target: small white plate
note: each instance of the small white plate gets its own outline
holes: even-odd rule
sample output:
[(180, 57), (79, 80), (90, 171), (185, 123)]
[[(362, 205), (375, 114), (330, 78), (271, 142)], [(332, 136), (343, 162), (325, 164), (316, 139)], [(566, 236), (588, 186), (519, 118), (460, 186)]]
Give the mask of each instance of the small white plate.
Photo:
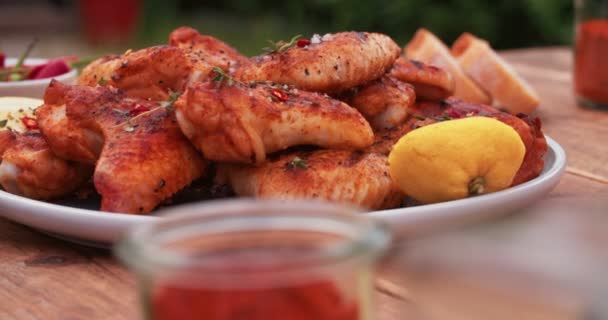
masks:
[[(562, 147), (551, 138), (547, 137), (549, 149), (545, 157), (545, 167), (539, 177), (517, 186), (495, 193), (459, 200), (435, 204), (371, 212), (370, 215), (385, 222), (398, 234), (418, 233), (451, 225), (465, 223), (478, 219), (509, 213), (523, 208), (540, 199), (557, 185), (566, 167), (566, 155)], [(110, 213), (66, 206), (33, 200), (0, 191), (0, 216), (63, 238), (91, 245), (93, 243), (110, 244), (118, 240), (130, 227), (157, 219), (157, 217)]]

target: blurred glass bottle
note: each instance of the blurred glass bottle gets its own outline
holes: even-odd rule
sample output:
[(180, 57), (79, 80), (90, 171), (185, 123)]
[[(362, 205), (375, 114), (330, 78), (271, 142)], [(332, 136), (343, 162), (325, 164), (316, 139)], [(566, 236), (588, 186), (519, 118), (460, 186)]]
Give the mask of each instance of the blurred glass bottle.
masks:
[(608, 110), (608, 0), (575, 0), (576, 19), (575, 22), (575, 61), (574, 72), (575, 92), (579, 104), (588, 107)]

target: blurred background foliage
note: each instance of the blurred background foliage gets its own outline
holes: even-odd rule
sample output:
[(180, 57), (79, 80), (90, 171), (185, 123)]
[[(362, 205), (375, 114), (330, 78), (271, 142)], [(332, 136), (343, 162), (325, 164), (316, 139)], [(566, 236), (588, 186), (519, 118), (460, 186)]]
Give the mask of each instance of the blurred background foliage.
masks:
[(209, 1), (183, 0), (176, 2), (157, 0), (145, 0), (138, 45), (166, 42), (167, 33), (173, 28), (180, 25), (189, 25), (204, 33), (214, 35), (226, 40), (245, 53), (257, 55), (266, 44), (266, 40), (288, 39), (297, 34), (308, 36), (312, 34), (348, 30), (374, 31), (388, 34), (402, 45), (408, 41), (418, 27), (428, 28), (449, 44), (462, 32), (468, 31), (488, 39), (496, 49), (570, 44), (572, 35), (573, 0), (403, 0), (399, 1), (379, 0), (315, 0), (303, 1), (237, 0)]
[(574, 0), (341, 0), (276, 1), (272, 0), (231, 0), (211, 1), (189, 0), (24, 0), (15, 1), (0, 0), (0, 49), (11, 55), (18, 55), (33, 37), (41, 39), (33, 54), (43, 56), (55, 56), (76, 54), (93, 56), (166, 43), (169, 32), (178, 26), (189, 25), (204, 33), (215, 36), (230, 43), (245, 54), (254, 55), (261, 53), (268, 40), (287, 40), (298, 34), (308, 38), (313, 34), (349, 30), (382, 32), (391, 36), (401, 45), (405, 44), (419, 27), (428, 28), (449, 44), (465, 30), (489, 40), (498, 49), (571, 44)]

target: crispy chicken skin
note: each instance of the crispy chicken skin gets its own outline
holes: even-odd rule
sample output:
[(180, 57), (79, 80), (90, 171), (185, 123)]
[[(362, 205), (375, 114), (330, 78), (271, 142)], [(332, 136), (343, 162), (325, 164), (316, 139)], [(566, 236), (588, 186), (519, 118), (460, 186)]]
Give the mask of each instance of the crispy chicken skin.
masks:
[(169, 45), (192, 51), (193, 55), (213, 66), (217, 66), (225, 71), (229, 72), (233, 71), (240, 66), (251, 63), (248, 57), (241, 54), (235, 49), (226, 43), (212, 36), (200, 34), (197, 30), (189, 27), (181, 27), (171, 32), (169, 39)]
[(213, 66), (198, 58), (196, 54), (190, 51), (170, 46), (157, 46), (135, 51), (128, 51), (122, 55), (115, 55), (103, 57), (94, 61), (84, 68), (77, 81), (78, 85), (95, 86), (99, 84), (112, 86), (121, 89), (131, 96), (159, 101), (166, 100), (171, 92), (182, 92), (187, 84), (207, 78), (211, 72)]
[(202, 175), (205, 165), (200, 156), (182, 134), (176, 122), (174, 113), (161, 107), (132, 118), (131, 120), (104, 130), (105, 142), (103, 150), (96, 166), (94, 177), (94, 183), (97, 190), (102, 196), (101, 210), (105, 211), (129, 213), (147, 213), (151, 211), (162, 201), (168, 198), (187, 185)]
[(373, 141), (372, 129), (360, 113), (344, 103), (324, 95), (266, 83), (252, 83), (248, 85), (240, 83), (205, 82), (194, 84), (179, 98), (175, 105), (177, 118), (182, 131), (203, 154), (208, 160), (247, 163), (262, 163), (266, 158), (266, 154), (285, 149), (297, 145), (315, 145), (328, 148), (347, 149), (362, 149), (368, 147)]
[[(129, 98), (115, 88), (102, 87), (70, 86), (54, 81), (47, 90), (45, 97), (45, 104), (36, 112), (43, 133), (53, 132), (47, 138), (56, 154), (73, 156), (73, 159), (87, 163), (96, 163), (94, 178), (95, 187), (102, 197), (101, 209), (105, 211), (129, 213), (147, 213), (154, 209), (162, 200), (166, 199), (202, 175), (205, 167), (205, 163), (179, 129), (173, 111), (162, 106), (157, 102), (134, 98)], [(85, 136), (94, 136), (93, 145), (89, 145)], [(75, 137), (72, 144), (72, 151), (65, 150), (70, 148), (70, 137)], [(57, 118), (52, 121), (47, 121), (46, 115)], [(53, 112), (54, 109), (64, 110), (61, 112)], [(48, 122), (50, 129), (45, 126)]]
[(0, 183), (5, 190), (11, 193), (34, 199), (45, 200), (51, 200), (69, 194), (85, 182), (92, 175), (92, 166), (76, 163), (59, 158), (52, 152), (41, 135), (36, 132), (28, 132), (16, 135), (14, 139), (2, 153), (2, 162), (0, 166)]
[(454, 81), (451, 75), (447, 72), (434, 66), (428, 65), (418, 61), (408, 59), (403, 57), (398, 57), (390, 71), (390, 75), (402, 81), (409, 83), (414, 86), (418, 100), (441, 101), (451, 96), (454, 92)]
[(237, 195), (261, 198), (300, 199), (320, 199), (360, 206), (372, 210), (394, 208), (400, 204), (404, 196), (394, 185), (388, 173), (387, 157), (383, 155), (341, 150), (318, 150), (316, 151), (299, 151), (286, 153), (275, 157), (258, 167), (254, 166), (232, 165), (224, 164), (220, 166), (218, 175), (226, 177)]
[(322, 37), (317, 36), (312, 39), (310, 44), (302, 47), (296, 45), (282, 52), (276, 52), (267, 54), (254, 58), (252, 64), (236, 70), (235, 77), (244, 81), (263, 80), (293, 85), (301, 89), (331, 93), (337, 93), (358, 86), (382, 76), (392, 65), (399, 55), (400, 48), (391, 38), (383, 34), (360, 32), (343, 32), (334, 34), (328, 34)]
[(398, 126), (404, 122), (408, 115), (407, 111), (409, 106), (415, 102), (416, 96), (413, 86), (407, 83), (401, 81), (389, 75), (385, 75), (379, 79), (347, 92), (339, 97), (348, 104), (358, 110), (368, 121), (374, 130), (380, 130), (392, 128)]
[(414, 129), (440, 121), (473, 116), (482, 116), (494, 118), (514, 128), (521, 138), (526, 148), (526, 153), (522, 164), (513, 181), (512, 185), (517, 185), (537, 177), (541, 172), (544, 166), (544, 156), (548, 148), (545, 137), (542, 132), (540, 119), (536, 117), (533, 118), (523, 114), (517, 116), (498, 110), (493, 107), (481, 104), (465, 102), (456, 98), (451, 98), (442, 102), (419, 102), (413, 105), (409, 110), (412, 115), (406, 123), (399, 127), (378, 132), (373, 145), (365, 151), (387, 154), (391, 151), (393, 145), (404, 135)]
[(16, 138), (16, 134), (13, 131), (9, 130), (1, 130), (0, 133), (0, 161), (2, 160), (2, 156), (6, 149), (8, 149), (13, 142), (14, 142)]
[[(104, 127), (120, 124), (130, 118), (129, 112), (139, 103), (149, 108), (156, 105), (152, 102), (136, 98), (129, 98), (120, 90), (109, 87), (103, 87), (69, 86), (57, 81), (53, 80), (47, 88), (44, 98), (44, 104), (36, 110), (36, 116), (39, 128), (53, 151), (61, 158), (86, 163), (95, 164), (101, 152), (104, 140), (99, 127), (89, 128), (97, 123)], [(91, 117), (96, 113), (95, 122), (91, 123)], [(90, 122), (86, 126), (80, 123), (81, 121)]]

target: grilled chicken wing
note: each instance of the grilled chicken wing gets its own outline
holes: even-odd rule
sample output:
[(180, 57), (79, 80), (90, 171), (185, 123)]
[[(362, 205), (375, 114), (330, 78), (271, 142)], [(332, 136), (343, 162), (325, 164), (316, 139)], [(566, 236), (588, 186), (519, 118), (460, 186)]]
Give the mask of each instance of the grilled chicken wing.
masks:
[[(102, 210), (107, 211), (129, 213), (146, 213), (151, 211), (162, 201), (200, 177), (206, 164), (180, 131), (173, 111), (164, 107), (159, 103), (141, 99), (127, 98), (116, 89), (101, 87), (67, 86), (53, 80), (45, 95), (45, 104), (38, 109), (37, 116), (42, 132), (46, 134), (52, 132), (47, 138), (53, 150), (62, 155), (72, 155), (77, 160), (89, 163), (91, 158), (97, 161), (94, 176), (95, 187), (102, 197)], [(82, 154), (64, 150), (69, 147), (70, 136), (78, 137), (74, 140), (73, 150), (83, 150)], [(86, 135), (95, 136), (92, 145), (87, 145)], [(102, 141), (100, 150), (97, 141)], [(61, 132), (62, 128), (66, 131), (62, 136)], [(47, 117), (55, 118), (48, 121)]]
[(376, 138), (373, 145), (365, 151), (370, 152), (376, 152), (387, 155), (391, 150), (393, 145), (404, 135), (417, 128), (440, 121), (473, 116), (482, 116), (494, 118), (514, 128), (521, 138), (526, 148), (526, 153), (522, 164), (513, 181), (514, 186), (530, 180), (538, 176), (544, 167), (544, 162), (543, 158), (548, 149), (545, 137), (541, 129), (540, 119), (521, 114), (516, 116), (498, 110), (490, 106), (462, 101), (456, 98), (451, 98), (442, 102), (418, 102), (408, 110), (413, 116), (404, 124), (396, 128), (376, 133)]
[(249, 85), (238, 83), (207, 82), (194, 84), (175, 103), (177, 119), (183, 132), (204, 155), (207, 159), (219, 161), (250, 163), (262, 163), (266, 158), (266, 154), (284, 149), (296, 145), (316, 145), (329, 148), (348, 149), (363, 149), (373, 142), (373, 133), (370, 126), (357, 111), (342, 102), (317, 93), (308, 92), (283, 86), (277, 86), (265, 83), (253, 83)]
[(339, 97), (348, 104), (360, 111), (363, 116), (367, 119), (374, 130), (381, 130), (395, 127), (403, 123), (408, 116), (407, 108), (415, 102), (416, 96), (414, 89), (411, 85), (401, 81), (389, 75), (385, 75), (379, 79), (345, 93)]
[(191, 51), (198, 59), (202, 60), (211, 65), (216, 66), (228, 72), (233, 72), (237, 68), (251, 63), (248, 57), (244, 56), (231, 46), (220, 40), (208, 35), (201, 35), (197, 30), (187, 27), (181, 27), (171, 32), (169, 39), (169, 45)]
[(78, 84), (87, 86), (108, 85), (121, 89), (129, 95), (158, 101), (167, 100), (171, 92), (182, 92), (188, 83), (208, 78), (212, 70), (213, 66), (200, 59), (195, 52), (171, 46), (157, 46), (135, 51), (128, 51), (122, 55), (114, 55), (101, 58), (93, 62), (84, 68), (78, 79)]
[(455, 85), (452, 76), (447, 72), (437, 67), (425, 64), (421, 62), (400, 57), (395, 62), (390, 72), (390, 75), (402, 81), (412, 84), (415, 89), (418, 100), (441, 101), (451, 96), (454, 92)]
[(391, 38), (383, 34), (360, 32), (344, 32), (333, 34), (328, 34), (322, 37), (316, 35), (310, 40), (310, 44), (303, 46), (294, 46), (284, 51), (271, 53), (254, 58), (253, 63), (236, 70), (235, 77), (244, 81), (259, 80), (264, 80), (293, 85), (305, 90), (336, 93), (358, 86), (382, 76), (392, 65), (399, 55), (400, 48)]
[(356, 205), (372, 210), (392, 208), (400, 204), (404, 196), (394, 185), (388, 174), (387, 157), (383, 155), (341, 150), (318, 150), (312, 151), (291, 152), (276, 157), (259, 166), (221, 165), (218, 174), (226, 177), (237, 195), (262, 198), (297, 199), (320, 199)]
[[(45, 200), (51, 200), (69, 194), (85, 182), (91, 175), (93, 167), (58, 158), (50, 149), (41, 135), (36, 132), (27, 132), (14, 136), (2, 154), (2, 162), (0, 166), (0, 185), (8, 192), (34, 199)], [(3, 131), (0, 136), (11, 136)]]

